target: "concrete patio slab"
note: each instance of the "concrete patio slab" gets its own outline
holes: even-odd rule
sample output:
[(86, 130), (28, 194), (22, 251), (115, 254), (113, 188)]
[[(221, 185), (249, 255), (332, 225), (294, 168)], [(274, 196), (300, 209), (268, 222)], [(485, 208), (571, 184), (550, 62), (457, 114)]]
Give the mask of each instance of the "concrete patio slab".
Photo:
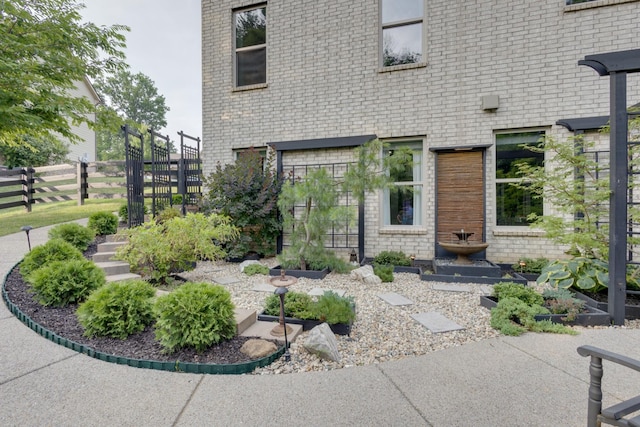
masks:
[(382, 299), (389, 304), (397, 306), (402, 305), (412, 305), (414, 302), (405, 297), (399, 294), (393, 292), (389, 292), (391, 293), (379, 294), (378, 297)]
[(411, 315), (412, 318), (420, 323), (434, 333), (439, 333), (452, 331), (457, 330), (461, 330), (465, 328), (452, 321), (441, 314), (437, 312), (426, 312)]

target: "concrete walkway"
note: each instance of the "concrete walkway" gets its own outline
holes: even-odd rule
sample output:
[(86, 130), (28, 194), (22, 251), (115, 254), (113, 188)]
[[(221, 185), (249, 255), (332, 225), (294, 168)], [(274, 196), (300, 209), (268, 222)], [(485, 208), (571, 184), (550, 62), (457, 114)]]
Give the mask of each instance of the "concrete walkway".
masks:
[[(578, 336), (527, 333), (520, 337), (500, 337), (398, 361), (326, 372), (280, 375), (215, 376), (164, 372), (122, 366), (99, 361), (54, 344), (33, 332), (9, 313), (4, 304), (0, 304), (0, 426), (9, 426), (265, 426), (585, 426), (586, 418), (589, 360), (578, 355), (575, 350), (579, 345), (590, 344), (640, 359), (640, 331), (620, 328), (581, 329)], [(606, 363), (603, 384), (605, 406), (640, 393), (640, 374)], [(0, 238), (1, 268), (2, 277), (28, 251), (24, 232)], [(31, 231), (32, 246), (45, 242), (48, 227)]]

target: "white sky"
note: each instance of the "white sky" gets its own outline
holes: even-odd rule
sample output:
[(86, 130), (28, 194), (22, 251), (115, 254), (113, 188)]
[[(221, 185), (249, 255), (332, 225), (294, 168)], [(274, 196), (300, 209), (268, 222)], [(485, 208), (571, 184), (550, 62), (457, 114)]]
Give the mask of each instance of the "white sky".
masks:
[(175, 141), (179, 141), (178, 131), (197, 137), (202, 137), (201, 80), (201, 41), (200, 0), (84, 0), (86, 7), (81, 12), (85, 20), (100, 25), (124, 24), (130, 27), (131, 31), (125, 34), (127, 39), (126, 60), (134, 74), (140, 72), (146, 75), (154, 81), (159, 93), (165, 97), (165, 103), (171, 109), (166, 115), (167, 127), (160, 132), (168, 135)]

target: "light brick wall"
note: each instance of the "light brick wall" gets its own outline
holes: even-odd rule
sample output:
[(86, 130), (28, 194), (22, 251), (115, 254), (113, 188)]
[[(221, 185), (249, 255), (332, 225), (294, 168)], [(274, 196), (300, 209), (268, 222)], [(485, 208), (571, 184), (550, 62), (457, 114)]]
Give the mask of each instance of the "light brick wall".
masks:
[[(576, 63), (586, 55), (637, 48), (640, 37), (640, 2), (600, 0), (588, 7), (566, 7), (563, 0), (509, 2), (498, 0), (480, 0), (475, 2), (425, 1), (425, 66), (383, 73), (378, 67), (378, 1), (318, 0), (311, 2), (267, 2), (267, 87), (253, 90), (233, 90), (232, 9), (258, 3), (245, 1), (203, 0), (203, 155), (206, 173), (210, 172), (217, 161), (231, 162), (233, 148), (263, 146), (269, 142), (371, 134), (384, 138), (424, 135), (424, 227), (413, 234), (379, 234), (379, 195), (369, 196), (366, 209), (366, 247), (368, 257), (385, 249), (401, 250), (428, 259), (434, 254), (434, 155), (429, 147), (493, 144), (496, 130), (544, 127), (554, 134), (569, 134), (554, 123), (561, 119), (609, 114), (609, 80)], [(556, 248), (538, 236), (520, 235), (525, 231), (495, 227), (494, 146), (487, 150), (486, 178), (487, 255), (490, 260), (510, 262), (521, 256), (562, 256), (562, 248)], [(628, 76), (628, 105), (640, 102), (640, 74)], [(481, 110), (482, 95), (499, 95), (501, 105), (494, 113)], [(597, 8), (605, 3), (618, 3)]]

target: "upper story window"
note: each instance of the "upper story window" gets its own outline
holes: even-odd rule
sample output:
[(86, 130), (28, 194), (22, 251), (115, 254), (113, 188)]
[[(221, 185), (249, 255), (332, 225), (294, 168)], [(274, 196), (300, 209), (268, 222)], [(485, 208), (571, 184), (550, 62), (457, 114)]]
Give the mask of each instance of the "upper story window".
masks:
[(233, 15), (235, 39), (235, 86), (238, 87), (266, 83), (266, 4), (258, 7), (234, 11)]
[(496, 225), (501, 226), (528, 226), (529, 222), (527, 218), (530, 213), (543, 214), (543, 200), (539, 198), (534, 198), (530, 191), (510, 185), (515, 182), (527, 181), (518, 175), (518, 164), (526, 162), (532, 166), (542, 166), (544, 161), (544, 154), (531, 151), (525, 147), (539, 144), (541, 139), (545, 136), (545, 131), (532, 131), (528, 132), (508, 133), (496, 134)]
[(423, 8), (424, 0), (380, 0), (381, 8), (381, 59), (383, 67), (422, 62), (423, 54)]
[(417, 226), (422, 224), (422, 195), (424, 186), (422, 172), (422, 141), (409, 141), (390, 144), (384, 152), (385, 157), (394, 155), (394, 150), (400, 147), (411, 149), (412, 155), (413, 165), (407, 166), (404, 170), (391, 172), (391, 179), (394, 184), (393, 187), (384, 190), (383, 194), (382, 211), (383, 225), (394, 225)]

